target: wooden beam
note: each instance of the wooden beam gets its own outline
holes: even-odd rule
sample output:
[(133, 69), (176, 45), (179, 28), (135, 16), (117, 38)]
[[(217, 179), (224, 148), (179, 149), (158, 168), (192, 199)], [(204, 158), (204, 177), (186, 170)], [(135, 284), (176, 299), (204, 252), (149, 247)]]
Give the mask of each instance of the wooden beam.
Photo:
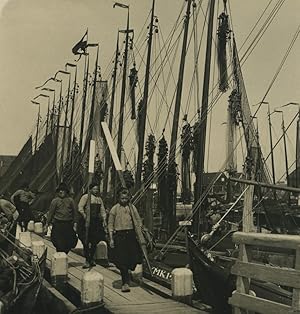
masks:
[(118, 171), (122, 171), (122, 167), (116, 150), (114, 144), (113, 140), (110, 133), (109, 129), (106, 122), (101, 122), (101, 124), (107, 144), (111, 154), (115, 168)]
[(240, 293), (236, 292), (233, 292), (232, 297), (230, 297), (228, 303), (236, 307), (249, 310), (254, 312), (266, 314), (282, 314), (295, 313), (290, 306), (285, 305), (275, 302), (260, 298)]
[(300, 188), (296, 188), (292, 187), (282, 186), (271, 184), (260, 182), (255, 181), (251, 180), (229, 177), (229, 180), (235, 182), (261, 187), (266, 188), (277, 190), (292, 192), (300, 194)]
[(267, 266), (261, 264), (237, 261), (235, 265), (234, 264), (231, 270), (231, 273), (239, 276), (243, 276), (255, 279), (291, 287), (296, 288), (300, 288), (300, 271), (293, 269), (278, 267)]
[(287, 235), (271, 234), (255, 233), (251, 232), (247, 233), (243, 232), (235, 232), (232, 237), (234, 243), (242, 244), (246, 244), (256, 246), (262, 246), (282, 248), (291, 249), (296, 249), (300, 244), (300, 237), (297, 235)]

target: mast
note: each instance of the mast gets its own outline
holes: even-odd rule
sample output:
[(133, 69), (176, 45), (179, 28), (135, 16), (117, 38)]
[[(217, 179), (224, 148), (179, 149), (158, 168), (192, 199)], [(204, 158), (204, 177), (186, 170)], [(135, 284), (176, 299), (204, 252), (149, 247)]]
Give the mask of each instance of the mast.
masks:
[(46, 128), (46, 138), (48, 134), (49, 123), (50, 117), (50, 99), (48, 96), (48, 100), (47, 113)]
[[(199, 159), (196, 170), (195, 194), (194, 201), (195, 203), (199, 200), (202, 193), (203, 182), (204, 164), (205, 153), (206, 137), (207, 120), (208, 108), (209, 86), (210, 78), (211, 56), (212, 44), (213, 22), (214, 14), (215, 0), (211, 0), (210, 3), (209, 16), (207, 34), (206, 54), (205, 61), (205, 65), (203, 87), (202, 98), (201, 117), (199, 122), (200, 128), (200, 132), (197, 144), (199, 148)], [(195, 215), (194, 224), (194, 229), (197, 233), (199, 224), (199, 219), (198, 215)]]
[(85, 55), (85, 69), (84, 88), (84, 92), (82, 102), (81, 122), (80, 132), (79, 143), (79, 149), (80, 153), (82, 152), (83, 138), (84, 123), (86, 107), (86, 101), (87, 95), (88, 81), (89, 63), (89, 55), (87, 52)]
[[(109, 122), (108, 126), (111, 133), (112, 129), (113, 119), (114, 108), (115, 96), (117, 77), (118, 60), (119, 54), (119, 32), (118, 30), (116, 48), (114, 64), (114, 68), (112, 78), (113, 78), (112, 87), (111, 100), (111, 104), (109, 118)], [(105, 160), (105, 170), (103, 184), (103, 193), (105, 194), (107, 193), (108, 183), (109, 169), (111, 164), (111, 160), (109, 151), (107, 150), (106, 149)]]
[(143, 159), (145, 130), (147, 110), (148, 98), (149, 84), (150, 72), (151, 54), (152, 42), (153, 32), (154, 12), (155, 0), (153, 0), (152, 5), (151, 18), (149, 30), (148, 47), (146, 65), (145, 79), (144, 84), (144, 88), (142, 104), (140, 107), (140, 111), (138, 115), (139, 119), (139, 122), (141, 133), (138, 138), (138, 157), (137, 161), (136, 180), (136, 191), (141, 187), (141, 177), (143, 165)]
[(191, 0), (187, 0), (187, 5), (186, 14), (184, 24), (184, 31), (182, 48), (178, 79), (176, 94), (174, 113), (172, 129), (171, 138), (170, 148), (169, 163), (169, 180), (170, 178), (169, 187), (170, 187), (169, 202), (170, 217), (169, 222), (169, 232), (171, 232), (175, 229), (176, 225), (176, 199), (177, 195), (176, 170), (176, 163), (175, 159), (176, 151), (176, 144), (178, 133), (178, 129), (179, 117), (181, 101), (185, 63), (187, 44), (188, 33), (190, 14)]
[[(56, 163), (57, 161), (58, 150), (59, 134), (60, 122), (60, 118), (62, 103), (62, 80), (56, 80), (60, 82), (60, 87), (59, 102), (57, 118), (56, 133), (56, 151), (55, 149), (56, 155)], [(60, 169), (59, 167), (58, 174), (58, 178), (57, 178), (60, 183), (61, 175)]]
[[(270, 109), (270, 105), (268, 103), (268, 121), (269, 127), (270, 145), (271, 162), (272, 172), (272, 178), (273, 184), (276, 184), (275, 173), (274, 155), (273, 148), (272, 130), (271, 117)], [(273, 191), (274, 198), (276, 199), (276, 193), (277, 192)]]
[[(285, 162), (286, 174), (287, 186), (289, 186), (289, 173), (288, 160), (287, 149), (286, 136), (286, 132), (284, 122), (283, 111), (282, 114), (282, 124), (283, 140), (284, 146)], [(288, 204), (290, 204), (290, 192), (288, 195)]]
[(68, 83), (67, 97), (66, 104), (65, 116), (64, 123), (63, 137), (62, 142), (61, 159), (60, 164), (61, 173), (62, 175), (64, 163), (64, 158), (66, 139), (66, 133), (68, 117), (69, 102), (70, 86), (70, 72), (62, 71), (60, 71), (61, 73), (68, 74), (69, 78)]
[[(70, 123), (70, 127), (68, 143), (68, 156), (70, 156), (71, 151), (72, 135), (74, 115), (75, 103), (76, 88), (77, 82), (77, 67), (75, 64), (75, 72), (74, 81), (72, 102), (71, 112)], [(67, 65), (72, 66), (74, 66), (68, 63)]]
[(37, 119), (36, 132), (35, 147), (35, 152), (36, 154), (38, 141), (39, 130), (40, 114), (40, 105), (38, 102), (38, 112)]
[(125, 44), (124, 58), (123, 71), (122, 83), (121, 92), (120, 108), (119, 121), (118, 131), (117, 146), (117, 153), (119, 158), (121, 158), (121, 154), (123, 135), (123, 127), (125, 100), (126, 84), (127, 74), (126, 76), (127, 70), (128, 51), (129, 33), (129, 10), (128, 8), (127, 19), (126, 35)]
[(99, 45), (97, 45), (97, 51), (95, 65), (93, 84), (93, 88), (91, 105), (89, 121), (87, 134), (89, 135), (89, 136), (86, 141), (87, 144), (90, 144), (89, 143), (92, 138), (93, 134), (93, 129), (92, 131), (93, 125), (93, 121), (95, 108), (96, 90), (97, 75), (98, 65), (99, 49)]

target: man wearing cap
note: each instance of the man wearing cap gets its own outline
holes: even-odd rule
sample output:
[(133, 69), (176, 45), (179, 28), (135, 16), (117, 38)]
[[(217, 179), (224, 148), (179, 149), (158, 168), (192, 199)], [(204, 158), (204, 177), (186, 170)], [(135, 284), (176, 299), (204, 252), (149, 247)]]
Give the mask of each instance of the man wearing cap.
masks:
[[(105, 240), (106, 218), (106, 212), (102, 198), (100, 196), (99, 183), (92, 183), (89, 187), (90, 191), (90, 195), (85, 193), (81, 198), (78, 205), (78, 211), (80, 215), (78, 223), (78, 233), (79, 237), (83, 244), (84, 254), (86, 261), (82, 268), (87, 268), (95, 266), (94, 256), (96, 251), (97, 244), (101, 241)], [(90, 217), (87, 216), (89, 208)], [(89, 219), (87, 224), (87, 218)]]
[(70, 250), (76, 246), (78, 240), (74, 229), (76, 229), (77, 209), (74, 201), (69, 195), (69, 190), (65, 183), (61, 183), (58, 187), (56, 191), (57, 195), (51, 202), (49, 210), (47, 214), (47, 222), (48, 224), (52, 223), (51, 240), (57, 251), (58, 252), (64, 252), (68, 254)]
[(114, 252), (113, 262), (120, 271), (122, 279), (122, 292), (130, 292), (129, 283), (129, 270), (134, 270), (137, 264), (142, 264), (142, 252), (139, 244), (137, 238), (136, 230), (137, 228), (141, 229), (142, 225), (141, 219), (135, 206), (130, 203), (130, 196), (128, 188), (122, 188), (119, 192), (119, 202), (111, 208), (108, 221), (108, 227), (110, 238), (110, 247), (113, 248)]

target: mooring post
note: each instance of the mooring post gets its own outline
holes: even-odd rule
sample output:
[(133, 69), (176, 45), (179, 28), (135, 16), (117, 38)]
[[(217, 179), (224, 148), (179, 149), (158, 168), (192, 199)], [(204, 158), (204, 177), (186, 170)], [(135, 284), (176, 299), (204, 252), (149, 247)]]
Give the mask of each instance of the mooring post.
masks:
[(104, 241), (100, 241), (97, 246), (95, 256), (95, 258), (98, 263), (103, 266), (107, 266), (109, 265), (108, 260), (108, 256), (107, 243)]
[(192, 305), (193, 285), (193, 274), (191, 270), (187, 268), (176, 268), (171, 273), (172, 277), (171, 281), (172, 295), (173, 299), (174, 299), (180, 302)]
[(67, 279), (68, 269), (68, 258), (66, 254), (67, 253), (61, 252), (57, 252), (52, 255), (51, 271), (51, 281), (52, 285), (56, 286), (59, 285), (66, 283)]
[(81, 282), (81, 305), (84, 307), (88, 307), (100, 305), (103, 301), (104, 291), (104, 279), (103, 275), (95, 271), (88, 271), (83, 274)]

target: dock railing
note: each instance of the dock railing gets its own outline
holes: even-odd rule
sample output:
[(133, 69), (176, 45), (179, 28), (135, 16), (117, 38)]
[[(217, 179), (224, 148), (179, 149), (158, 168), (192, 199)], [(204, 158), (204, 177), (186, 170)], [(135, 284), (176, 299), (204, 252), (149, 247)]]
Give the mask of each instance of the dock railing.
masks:
[[(239, 245), (239, 257), (235, 264), (231, 269), (231, 273), (237, 276), (236, 285), (236, 289), (229, 298), (229, 302), (233, 307), (233, 314), (252, 313), (273, 314), (300, 313), (300, 236), (296, 235), (282, 235), (272, 234), (236, 232), (233, 236), (233, 242)], [(295, 268), (284, 268), (268, 265), (260, 264), (251, 260), (251, 247), (256, 246), (283, 248), (295, 250)], [(261, 298), (254, 296), (250, 289), (250, 279), (259, 280), (293, 288), (292, 301), (291, 306)]]

